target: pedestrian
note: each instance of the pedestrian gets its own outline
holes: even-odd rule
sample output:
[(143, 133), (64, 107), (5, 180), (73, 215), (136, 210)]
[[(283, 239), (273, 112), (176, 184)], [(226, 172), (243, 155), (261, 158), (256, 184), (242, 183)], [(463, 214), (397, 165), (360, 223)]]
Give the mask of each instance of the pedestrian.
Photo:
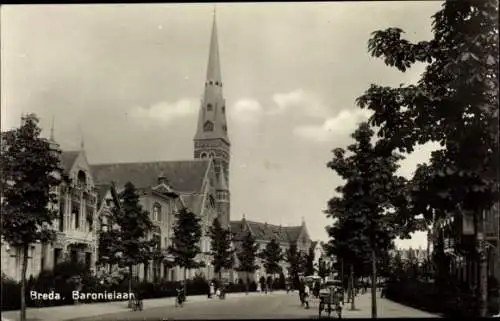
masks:
[(308, 309), (309, 309), (309, 303), (310, 289), (309, 285), (306, 283), (304, 287), (304, 298), (305, 308)]
[(303, 306), (305, 305), (305, 290), (304, 283), (301, 281), (299, 281), (298, 287), (299, 295), (299, 299), (302, 307)]
[(213, 281), (211, 281), (209, 285), (209, 289), (208, 298), (212, 298), (212, 297), (215, 292), (215, 287)]

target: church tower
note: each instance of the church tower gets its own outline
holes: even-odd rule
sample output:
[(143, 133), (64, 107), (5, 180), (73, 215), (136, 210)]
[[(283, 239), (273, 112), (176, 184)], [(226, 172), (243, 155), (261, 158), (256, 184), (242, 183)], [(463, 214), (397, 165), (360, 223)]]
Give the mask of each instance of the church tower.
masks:
[(197, 130), (194, 139), (194, 159), (207, 158), (212, 158), (215, 166), (215, 170), (217, 177), (216, 183), (217, 197), (216, 203), (219, 220), (223, 226), (229, 227), (230, 217), (229, 167), (230, 161), (230, 143), (228, 135), (225, 100), (223, 96), (223, 86), (221, 74), (216, 21), (215, 10), (214, 12), (210, 43), (209, 55), (206, 80), (204, 86), (204, 92), (200, 107)]

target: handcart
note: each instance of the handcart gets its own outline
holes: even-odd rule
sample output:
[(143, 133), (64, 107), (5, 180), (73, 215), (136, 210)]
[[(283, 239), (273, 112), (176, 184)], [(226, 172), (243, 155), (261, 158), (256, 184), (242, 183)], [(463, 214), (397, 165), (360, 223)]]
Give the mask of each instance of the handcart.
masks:
[(342, 313), (343, 303), (342, 305), (343, 297), (343, 290), (341, 286), (339, 286), (338, 282), (327, 282), (331, 284), (326, 285), (325, 289), (321, 291), (319, 297), (319, 301), (318, 314), (320, 319), (323, 311), (327, 313), (330, 319), (332, 312), (336, 313), (337, 318), (342, 319)]

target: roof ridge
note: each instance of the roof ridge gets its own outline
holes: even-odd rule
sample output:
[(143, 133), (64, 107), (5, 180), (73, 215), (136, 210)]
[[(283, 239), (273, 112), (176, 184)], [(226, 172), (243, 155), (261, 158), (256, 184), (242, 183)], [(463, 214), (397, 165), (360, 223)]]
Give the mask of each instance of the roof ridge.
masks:
[(186, 162), (208, 162), (211, 160), (207, 159), (187, 159), (183, 160), (159, 160), (153, 161), (155, 160), (149, 161), (140, 161), (122, 162), (118, 162), (98, 163), (94, 163), (89, 165), (92, 166), (103, 166), (108, 165), (106, 166), (117, 165), (124, 165), (141, 164), (162, 163), (172, 163), (179, 162), (177, 163)]

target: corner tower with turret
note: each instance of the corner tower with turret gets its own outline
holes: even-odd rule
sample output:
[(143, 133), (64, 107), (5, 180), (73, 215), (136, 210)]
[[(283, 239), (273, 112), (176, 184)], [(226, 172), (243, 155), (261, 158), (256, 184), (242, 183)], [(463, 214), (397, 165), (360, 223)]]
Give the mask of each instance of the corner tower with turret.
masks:
[(229, 227), (230, 217), (229, 167), (230, 161), (230, 144), (228, 133), (225, 98), (223, 96), (223, 87), (220, 64), (217, 32), (216, 17), (214, 12), (210, 43), (209, 56), (206, 80), (204, 86), (204, 91), (200, 106), (197, 130), (194, 139), (194, 159), (207, 158), (212, 158), (213, 160), (217, 177), (217, 186), (216, 184), (217, 196), (216, 203), (219, 220), (224, 227)]

